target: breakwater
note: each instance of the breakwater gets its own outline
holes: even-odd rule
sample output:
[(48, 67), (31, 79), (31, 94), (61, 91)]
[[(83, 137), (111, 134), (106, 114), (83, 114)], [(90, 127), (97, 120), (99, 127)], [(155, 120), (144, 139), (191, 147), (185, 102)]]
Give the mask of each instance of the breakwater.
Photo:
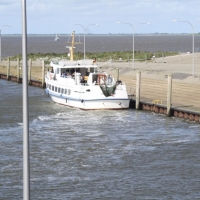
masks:
[[(119, 70), (117, 70), (117, 75), (115, 70), (109, 71), (107, 67), (103, 69), (106, 71), (106, 69), (113, 75), (119, 76), (122, 81), (127, 85), (127, 90), (130, 97), (130, 108), (139, 110), (143, 110), (153, 112), (164, 115), (177, 117), (196, 122), (200, 122), (200, 113), (198, 107), (193, 107), (185, 105), (181, 101), (181, 99), (175, 101), (175, 104), (173, 101), (173, 95), (176, 96), (177, 94), (177, 90), (180, 90), (180, 86), (175, 83), (173, 86), (172, 81), (172, 76), (168, 75), (168, 82), (165, 78), (165, 81), (151, 80), (141, 78), (141, 74), (135, 77), (125, 76), (121, 75)], [(46, 67), (43, 60), (39, 61), (34, 61), (28, 60), (28, 81), (29, 85), (45, 88), (44, 77), (49, 67), (47, 64)], [(0, 78), (9, 81), (14, 81), (22, 84), (22, 66), (20, 60), (14, 61), (10, 61), (8, 57), (8, 61), (1, 62), (0, 69)], [(188, 92), (192, 89), (186, 84), (189, 87), (183, 87), (182, 91), (184, 95), (190, 95)], [(197, 92), (195, 99), (189, 98), (188, 97), (187, 104), (191, 102), (197, 101), (197, 106), (199, 97)], [(157, 90), (154, 93), (153, 90)]]

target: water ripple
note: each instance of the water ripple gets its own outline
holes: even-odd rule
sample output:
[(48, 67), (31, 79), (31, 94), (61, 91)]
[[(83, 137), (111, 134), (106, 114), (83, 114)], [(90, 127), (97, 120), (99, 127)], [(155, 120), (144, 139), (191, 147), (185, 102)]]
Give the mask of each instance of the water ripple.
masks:
[[(162, 115), (157, 115), (148, 112), (131, 110), (119, 111), (90, 111), (88, 112), (77, 109), (69, 108), (53, 103), (46, 97), (41, 89), (31, 87), (32, 92), (38, 95), (32, 97), (32, 102), (37, 102), (37, 104), (31, 103), (30, 106), (29, 136), (30, 142), (30, 165), (31, 199), (38, 199), (156, 199), (198, 199), (200, 196), (199, 188), (200, 172), (200, 148), (199, 143), (200, 139), (199, 124), (183, 121), (176, 118), (167, 118)], [(7, 117), (0, 118), (4, 122), (0, 124), (1, 131), (0, 136), (0, 199), (22, 199), (23, 189), (22, 183), (23, 175), (22, 166), (23, 152), (23, 126), (20, 120), (21, 112), (15, 113), (11, 119), (9, 116), (13, 112), (13, 108), (8, 105), (13, 102), (4, 101), (4, 105), (0, 108), (3, 113), (5, 104), (9, 108)], [(16, 85), (10, 83), (8, 90), (15, 91)], [(21, 100), (15, 104), (15, 109), (21, 108)], [(20, 94), (16, 92), (16, 99), (21, 98)], [(8, 84), (6, 81), (1, 84)]]

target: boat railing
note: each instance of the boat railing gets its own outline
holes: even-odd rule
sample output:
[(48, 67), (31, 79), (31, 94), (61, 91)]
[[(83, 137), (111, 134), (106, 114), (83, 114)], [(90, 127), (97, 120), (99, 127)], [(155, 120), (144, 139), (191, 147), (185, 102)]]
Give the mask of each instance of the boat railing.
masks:
[(89, 86), (89, 84), (87, 83), (80, 83), (81, 86)]
[(63, 75), (65, 76), (62, 75), (59, 77), (63, 78), (67, 78), (74, 79), (74, 76), (68, 75)]
[(50, 72), (48, 72), (46, 76), (47, 79), (52, 80), (54, 79), (54, 73)]
[(108, 84), (102, 83), (98, 83), (94, 81), (92, 84), (90, 84), (86, 82), (82, 83), (80, 81), (80, 85), (85, 86), (104, 86), (104, 85), (108, 87), (111, 87), (115, 85), (116, 84)]

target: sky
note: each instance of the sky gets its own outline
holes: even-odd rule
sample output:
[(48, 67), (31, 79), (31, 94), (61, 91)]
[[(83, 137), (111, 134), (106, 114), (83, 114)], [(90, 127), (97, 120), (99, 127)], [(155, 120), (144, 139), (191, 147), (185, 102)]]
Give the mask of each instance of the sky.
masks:
[[(200, 0), (26, 0), (27, 26), (27, 34), (71, 34), (75, 29), (76, 33), (107, 34), (132, 34), (133, 32), (136, 34), (145, 33), (192, 33), (194, 27), (194, 33), (200, 33)], [(0, 24), (1, 34), (22, 34), (22, 0), (0, 0)], [(185, 21), (187, 22), (173, 22), (173, 20)], [(117, 22), (121, 22), (121, 24), (117, 24)], [(150, 23), (149, 25), (142, 23)], [(81, 24), (79, 25), (72, 25), (74, 24)], [(9, 27), (4, 25), (11, 25)], [(97, 26), (93, 24), (98, 24)]]

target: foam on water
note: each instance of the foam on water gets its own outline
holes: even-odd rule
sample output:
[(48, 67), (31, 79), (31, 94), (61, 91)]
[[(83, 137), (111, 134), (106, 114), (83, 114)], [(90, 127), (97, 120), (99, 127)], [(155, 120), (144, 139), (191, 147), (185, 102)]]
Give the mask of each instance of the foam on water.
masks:
[[(84, 111), (63, 106), (50, 102), (48, 97), (44, 96), (40, 89), (34, 87), (32, 94), (37, 94), (33, 102), (38, 102), (30, 104), (29, 138), (30, 142), (31, 196), (34, 199), (109, 199), (153, 199), (183, 199), (188, 196), (192, 199), (198, 198), (200, 173), (199, 168), (200, 148), (199, 144), (200, 138), (199, 125), (174, 118), (168, 118), (164, 116), (142, 111), (131, 110), (119, 111)], [(0, 179), (0, 199), (22, 199), (22, 189), (23, 129), (23, 125), (20, 121), (21, 112), (17, 114), (12, 118), (8, 118), (12, 113), (12, 108), (7, 106), (10, 110), (7, 118), (0, 118), (4, 120), (0, 127), (2, 131), (0, 135), (0, 170), (1, 174)], [(20, 101), (14, 105), (17, 111), (21, 106)], [(16, 93), (16, 98), (21, 98), (20, 94)], [(9, 105), (10, 102), (3, 101)]]

